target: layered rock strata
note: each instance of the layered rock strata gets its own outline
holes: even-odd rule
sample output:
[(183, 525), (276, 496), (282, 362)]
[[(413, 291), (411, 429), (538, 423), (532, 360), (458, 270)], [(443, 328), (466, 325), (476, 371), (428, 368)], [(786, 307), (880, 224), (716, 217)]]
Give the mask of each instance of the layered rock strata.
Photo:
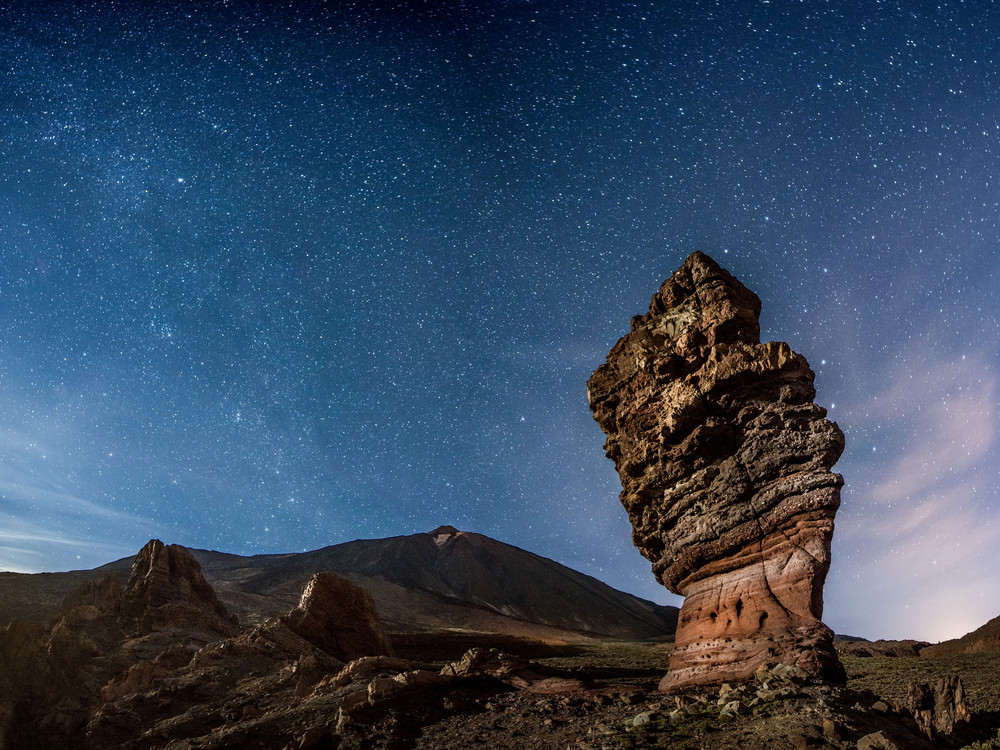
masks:
[(750, 679), (764, 663), (790, 663), (824, 679), (844, 680), (844, 673), (832, 645), (832, 633), (822, 622), (822, 589), (830, 561), (830, 547), (842, 478), (830, 471), (845, 446), (841, 431), (814, 402), (813, 374), (805, 359), (782, 342), (759, 343), (760, 299), (709, 257), (696, 252), (659, 288), (646, 315), (633, 317), (630, 333), (620, 339), (587, 384), (593, 415), (606, 434), (605, 453), (615, 462), (623, 487), (620, 497), (632, 523), (634, 544), (653, 564), (653, 572), (666, 588), (684, 597), (671, 663), (660, 687), (664, 690)]

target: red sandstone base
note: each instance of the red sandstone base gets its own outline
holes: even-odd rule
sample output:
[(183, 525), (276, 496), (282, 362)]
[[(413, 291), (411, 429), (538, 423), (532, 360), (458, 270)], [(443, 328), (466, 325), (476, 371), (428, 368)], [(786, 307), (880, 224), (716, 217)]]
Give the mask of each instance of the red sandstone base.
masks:
[(829, 563), (828, 548), (817, 535), (806, 539), (806, 546), (797, 546), (782, 531), (770, 537), (766, 558), (757, 553), (751, 563), (739, 568), (709, 575), (687, 584), (668, 673), (659, 684), (660, 691), (675, 691), (689, 687), (751, 680), (761, 665), (780, 663), (795, 665), (819, 678), (842, 683), (847, 679), (833, 646), (833, 632), (821, 622), (822, 602), (819, 595)]

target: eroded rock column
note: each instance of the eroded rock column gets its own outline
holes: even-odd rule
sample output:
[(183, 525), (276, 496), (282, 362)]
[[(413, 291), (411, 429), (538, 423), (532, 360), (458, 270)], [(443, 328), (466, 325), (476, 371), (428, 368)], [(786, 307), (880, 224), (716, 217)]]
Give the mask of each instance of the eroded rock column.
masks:
[(668, 672), (660, 686), (662, 690), (749, 679), (762, 663), (796, 664), (816, 676), (842, 682), (844, 673), (832, 645), (832, 633), (822, 622), (822, 589), (830, 560), (830, 547), (842, 478), (830, 470), (844, 448), (843, 434), (814, 401), (813, 374), (804, 358), (782, 342), (759, 343), (760, 299), (706, 255), (696, 252), (660, 287), (646, 315), (633, 317), (630, 333), (619, 340), (587, 385), (593, 415), (608, 437), (604, 449), (615, 464), (624, 487), (620, 497), (632, 523), (634, 544), (653, 564), (653, 572), (668, 589), (685, 597)]

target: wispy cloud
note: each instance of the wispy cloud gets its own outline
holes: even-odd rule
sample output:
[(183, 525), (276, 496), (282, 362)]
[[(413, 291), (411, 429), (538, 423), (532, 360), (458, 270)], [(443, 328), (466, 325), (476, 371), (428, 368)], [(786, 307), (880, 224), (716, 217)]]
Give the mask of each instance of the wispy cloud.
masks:
[(0, 570), (27, 572), (93, 567), (134, 552), (138, 545), (148, 539), (155, 525), (148, 520), (102, 507), (92, 502), (67, 495), (56, 496), (53, 492), (44, 492), (34, 498), (25, 497), (25, 503), (17, 503), (12, 507), (5, 503), (0, 511)]
[[(881, 631), (861, 634), (884, 637), (918, 637), (933, 641), (961, 635), (1000, 613), (1000, 573), (988, 562), (1000, 539), (997, 461), (998, 435), (996, 424), (998, 376), (988, 357), (969, 353), (957, 356), (942, 354), (930, 338), (898, 356), (886, 373), (885, 389), (841, 417), (851, 449), (842, 466), (847, 482), (843, 512), (838, 518), (837, 558), (828, 598), (830, 621), (840, 620), (842, 630), (850, 631), (855, 623), (880, 621)], [(879, 607), (875, 617), (857, 610), (862, 607)]]
[(80, 437), (41, 421), (37, 426), (8, 427), (0, 437), (0, 570), (27, 572), (93, 567), (131, 553), (157, 532), (158, 523), (115, 507), (102, 497), (87, 497), (85, 489), (75, 487), (71, 478), (79, 467), (64, 446), (80, 445)]

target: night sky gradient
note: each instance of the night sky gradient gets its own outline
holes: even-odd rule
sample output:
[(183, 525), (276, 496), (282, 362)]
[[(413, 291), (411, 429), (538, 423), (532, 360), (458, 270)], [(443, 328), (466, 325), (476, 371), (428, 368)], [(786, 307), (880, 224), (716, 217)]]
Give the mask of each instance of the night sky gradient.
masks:
[(991, 3), (790, 1), (348, 3), (344, 2), (13, 2), (0, 8), (0, 570), (35, 571), (91, 567), (133, 553), (149, 538), (243, 554), (307, 550), (350, 540), (420, 532), (447, 523), (524, 547), (650, 599), (676, 604), (632, 546), (617, 477), (587, 405), (585, 382), (662, 282), (695, 249), (711, 254), (763, 299), (762, 338), (788, 341), (817, 371), (818, 400), (846, 432), (847, 450), (836, 468), (846, 477), (823, 619), (841, 634), (939, 639), (961, 635), (1000, 613), (1000, 477), (998, 303), (1000, 260), (1000, 7)]

